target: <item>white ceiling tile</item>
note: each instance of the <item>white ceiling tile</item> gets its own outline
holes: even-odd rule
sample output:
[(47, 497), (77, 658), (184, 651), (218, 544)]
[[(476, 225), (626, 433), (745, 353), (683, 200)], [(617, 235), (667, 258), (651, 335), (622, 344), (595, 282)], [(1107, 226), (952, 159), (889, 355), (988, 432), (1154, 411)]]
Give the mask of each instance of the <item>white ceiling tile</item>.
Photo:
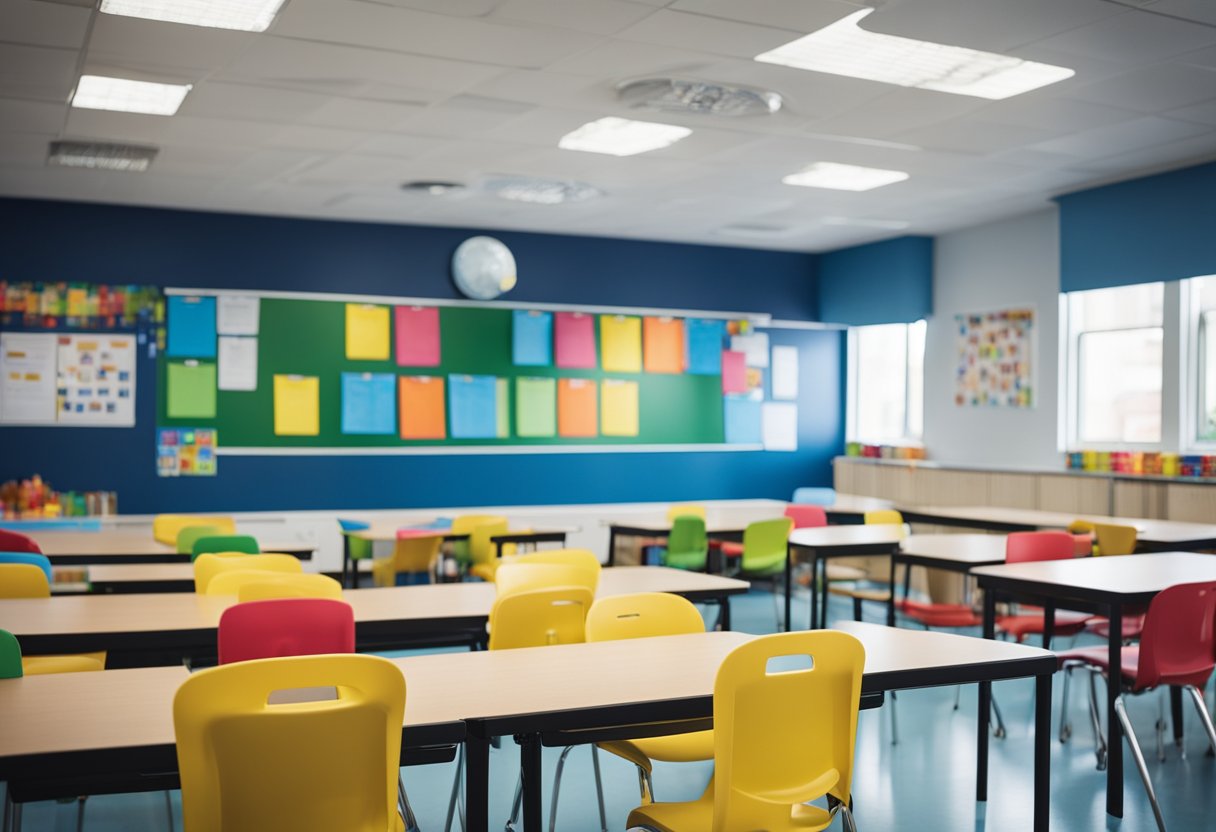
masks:
[(1078, 28), (1038, 41), (1034, 46), (1087, 57), (1121, 61), (1128, 65), (1162, 60), (1216, 43), (1216, 29), (1139, 11), (1130, 10), (1096, 23)]
[(1205, 124), (1216, 125), (1216, 99), (1201, 104), (1169, 111), (1163, 114), (1168, 118)]
[(287, 123), (301, 120), (330, 101), (330, 97), (309, 93), (252, 85), (207, 81), (194, 88), (184, 101), (180, 111), (184, 115), (233, 119), (243, 119)]
[(972, 118), (962, 118), (936, 125), (896, 134), (895, 138), (925, 148), (983, 155), (1013, 148), (1036, 144), (1056, 134), (1050, 131), (1034, 127), (985, 121)]
[(1060, 134), (1096, 128), (1140, 117), (1141, 112), (1070, 97), (1026, 95), (988, 104), (974, 114), (978, 117), (996, 123), (1014, 124)]
[(1204, 22), (1209, 24), (1216, 25), (1216, 6), (1208, 0), (1156, 0), (1150, 10), (1182, 17), (1192, 20)]
[(339, 128), (346, 130), (380, 131), (390, 129), (405, 122), (421, 112), (421, 107), (389, 102), (361, 100), (335, 97), (328, 100), (302, 117), (302, 121), (309, 124)]
[(483, 17), (491, 13), (505, 1), (503, 0), (381, 0), (385, 5), (459, 17)]
[(862, 28), (871, 31), (940, 43), (1021, 56), (1015, 47), (1123, 14), (1125, 10), (1102, 0), (1069, 0), (1063, 3), (1052, 0), (967, 0), (965, 7), (956, 0), (903, 0), (903, 2), (858, 5), (877, 5), (878, 9), (861, 23)]
[(4, 40), (13, 43), (79, 49), (83, 44), (92, 11), (87, 8), (28, 0), (6, 0), (0, 7), (0, 31)]
[(11, 99), (0, 99), (0, 131), (51, 133), (58, 133), (63, 126), (67, 115), (67, 104)]
[(655, 9), (634, 3), (615, 0), (503, 0), (488, 19), (500, 19), (569, 29), (592, 34), (613, 34), (654, 13)]
[(1155, 168), (1194, 164), (1216, 160), (1216, 132), (1209, 129), (1208, 132), (1157, 145), (1135, 149), (1125, 153), (1085, 162), (1076, 166), (1075, 170), (1088, 177), (1081, 181), (1091, 182), (1095, 176), (1123, 175), (1128, 170), (1150, 171)]
[(1203, 125), (1150, 116), (1050, 140), (1037, 144), (1033, 148), (1049, 152), (1072, 155), (1081, 159), (1091, 160), (1165, 144), (1197, 135), (1206, 132), (1208, 128)]
[(1147, 112), (1155, 112), (1187, 106), (1216, 98), (1216, 69), (1205, 69), (1192, 66), (1167, 63), (1143, 69), (1139, 69), (1077, 89), (1072, 93), (1077, 99)]
[(411, 178), (418, 165), (414, 160), (391, 157), (346, 153), (319, 162), (294, 174), (291, 180), (303, 184), (328, 184), (339, 183), (346, 187), (359, 184), (367, 184), (388, 187), (396, 187)]
[(0, 96), (66, 102), (75, 83), (76, 75), (77, 52), (73, 50), (0, 43)]
[(44, 165), (48, 154), (48, 145), (56, 136), (42, 133), (28, 132), (7, 132), (0, 132), (0, 163), (7, 165), (15, 165), (35, 167)]
[(1198, 66), (1210, 69), (1216, 69), (1216, 46), (1214, 46), (1185, 53), (1174, 58), (1174, 63), (1186, 64), (1194, 66)]
[(258, 36), (253, 33), (205, 27), (199, 27), (107, 14), (98, 14), (88, 44), (87, 57), (91, 63), (151, 72), (164, 70), (181, 75), (194, 76), (222, 65), (253, 43)]
[(885, 88), (883, 93), (845, 111), (825, 118), (813, 120), (809, 129), (817, 133), (830, 133), (869, 138), (886, 139), (907, 131), (940, 123), (982, 110), (987, 102), (970, 97), (909, 88), (892, 88), (888, 85), (873, 85)]
[(682, 48), (689, 48), (720, 55), (750, 58), (788, 42), (793, 38), (788, 30), (760, 26), (663, 9), (617, 34), (622, 39)]
[(399, 133), (384, 133), (380, 134), (364, 134), (359, 142), (348, 149), (353, 153), (374, 156), (390, 156), (412, 158), (437, 149), (443, 146), (446, 141), (443, 137), (407, 135)]
[(75, 138), (146, 144), (160, 144), (179, 122), (179, 119), (160, 116), (87, 109), (68, 108), (65, 135)]
[(796, 36), (816, 31), (856, 11), (857, 4), (840, 0), (750, 0), (743, 4), (736, 0), (677, 0), (669, 5), (672, 10), (693, 13), (716, 18), (787, 29), (792, 33), (787, 40), (793, 40)]
[(519, 109), (493, 109), (445, 102), (415, 111), (395, 126), (396, 131), (423, 136), (432, 136), (456, 138), (480, 136), (520, 117)]
[(548, 64), (545, 69), (556, 72), (610, 80), (614, 83), (625, 78), (657, 74), (694, 74), (720, 60), (720, 56), (707, 52), (657, 44), (615, 40), (610, 40), (571, 56)]
[(614, 85), (593, 82), (581, 75), (531, 70), (508, 70), (470, 88), (471, 93), (508, 100), (526, 102), (537, 105), (563, 106), (583, 100), (594, 91), (597, 96), (603, 96), (604, 88), (615, 89)]

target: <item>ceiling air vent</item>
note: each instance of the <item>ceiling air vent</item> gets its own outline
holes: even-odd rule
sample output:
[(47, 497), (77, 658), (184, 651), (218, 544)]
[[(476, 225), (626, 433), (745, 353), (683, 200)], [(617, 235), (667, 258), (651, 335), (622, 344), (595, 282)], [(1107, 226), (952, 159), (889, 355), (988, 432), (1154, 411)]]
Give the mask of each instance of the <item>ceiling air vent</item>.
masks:
[(432, 196), (441, 196), (455, 194), (464, 191), (466, 186), (458, 182), (433, 180), (417, 180), (403, 183), (401, 188), (408, 193)]
[(632, 108), (669, 112), (678, 112), (733, 117), (760, 116), (776, 113), (782, 105), (782, 96), (778, 93), (751, 87), (673, 78), (646, 78), (621, 83), (617, 89), (620, 100)]
[(145, 172), (159, 152), (158, 148), (145, 146), (96, 142), (63, 140), (49, 142), (47, 165), (102, 170), (136, 172)]
[(550, 179), (521, 176), (498, 176), (487, 179), (482, 185), (485, 191), (501, 198), (516, 201), (550, 205), (585, 201), (602, 196), (603, 192), (590, 184), (572, 180)]

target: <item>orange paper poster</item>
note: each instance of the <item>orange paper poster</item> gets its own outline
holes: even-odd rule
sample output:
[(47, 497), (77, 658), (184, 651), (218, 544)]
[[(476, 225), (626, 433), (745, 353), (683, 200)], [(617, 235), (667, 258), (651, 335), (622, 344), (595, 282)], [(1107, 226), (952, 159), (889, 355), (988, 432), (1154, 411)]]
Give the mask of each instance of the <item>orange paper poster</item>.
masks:
[(446, 439), (445, 386), (443, 377), (415, 376), (401, 376), (399, 380), (398, 407), (400, 427), (400, 438), (405, 439)]
[(597, 437), (597, 383), (590, 379), (560, 379), (558, 386), (558, 434), (562, 437)]
[(644, 370), (648, 373), (661, 373), (676, 374), (684, 372), (686, 364), (685, 359), (685, 340), (683, 320), (667, 317), (645, 317), (643, 325)]

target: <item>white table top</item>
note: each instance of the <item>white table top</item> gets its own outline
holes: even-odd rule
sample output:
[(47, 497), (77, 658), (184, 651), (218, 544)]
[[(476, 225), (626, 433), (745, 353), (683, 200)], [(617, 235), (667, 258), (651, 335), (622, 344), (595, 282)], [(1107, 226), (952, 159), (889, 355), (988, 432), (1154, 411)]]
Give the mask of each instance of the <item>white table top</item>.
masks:
[(1005, 559), (1006, 536), (993, 534), (931, 534), (919, 535), (915, 534), (908, 537), (901, 545), (901, 551), (907, 554), (957, 564), (986, 564), (1003, 563)]
[(861, 547), (888, 544), (896, 544), (903, 540), (904, 530), (902, 525), (873, 524), (871, 525), (843, 525), (796, 529), (791, 532), (789, 540), (792, 545), (814, 548), (819, 547), (831, 547), (835, 548), (853, 546)]
[(1060, 587), (1072, 588), (1108, 595), (1139, 595), (1154, 594), (1171, 586), (1186, 583), (1216, 581), (1216, 556), (1189, 552), (1167, 552), (1119, 556), (1077, 558), (1068, 560), (1018, 563), (979, 567), (971, 571), (978, 577), (989, 576)]

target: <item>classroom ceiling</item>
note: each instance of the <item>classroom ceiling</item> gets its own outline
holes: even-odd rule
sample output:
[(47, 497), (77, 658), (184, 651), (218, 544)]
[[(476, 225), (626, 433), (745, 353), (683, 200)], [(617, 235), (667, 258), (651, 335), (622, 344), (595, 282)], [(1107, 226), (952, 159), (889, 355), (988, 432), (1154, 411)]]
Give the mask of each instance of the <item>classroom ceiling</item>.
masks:
[[(237, 32), (100, 14), (91, 0), (0, 0), (0, 194), (268, 214), (557, 232), (817, 251), (908, 233), (934, 234), (1043, 207), (1054, 194), (1216, 157), (1216, 4), (1208, 0), (899, 0), (865, 4), (835, 0), (288, 0), (266, 33)], [(1072, 68), (1076, 76), (1018, 97), (994, 101), (756, 63), (752, 58), (867, 6), (878, 6), (862, 25), (872, 31), (981, 49)], [(776, 115), (740, 118), (630, 110), (615, 95), (620, 81), (654, 75), (758, 86), (784, 95), (785, 106)], [(194, 85), (176, 116), (167, 117), (69, 108), (67, 103), (81, 73)], [(624, 158), (558, 149), (560, 136), (604, 115), (638, 118), (691, 127), (691, 136), (662, 150)], [(154, 144), (161, 151), (143, 175), (47, 166), (47, 142), (62, 138)], [(865, 193), (782, 185), (781, 178), (817, 160), (907, 171), (909, 179)], [(511, 202), (485, 192), (481, 183), (500, 175), (572, 179), (602, 190), (600, 198), (557, 205)], [(441, 196), (403, 192), (400, 185), (409, 180), (453, 180), (471, 187)]]

